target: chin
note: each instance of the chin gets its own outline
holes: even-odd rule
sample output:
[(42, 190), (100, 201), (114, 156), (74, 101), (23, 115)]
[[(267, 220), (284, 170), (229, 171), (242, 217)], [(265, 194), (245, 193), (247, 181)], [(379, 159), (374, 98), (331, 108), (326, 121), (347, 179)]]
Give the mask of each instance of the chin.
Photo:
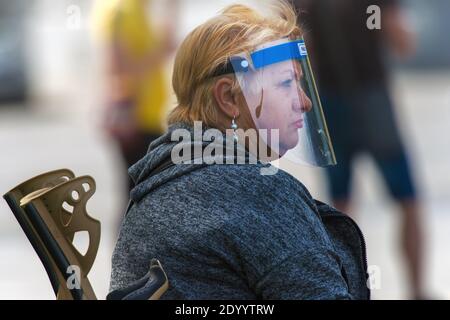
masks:
[(282, 142), (283, 147), (286, 151), (284, 152), (286, 152), (296, 147), (299, 141), (298, 137), (297, 136), (295, 137), (290, 137), (290, 139), (284, 139)]

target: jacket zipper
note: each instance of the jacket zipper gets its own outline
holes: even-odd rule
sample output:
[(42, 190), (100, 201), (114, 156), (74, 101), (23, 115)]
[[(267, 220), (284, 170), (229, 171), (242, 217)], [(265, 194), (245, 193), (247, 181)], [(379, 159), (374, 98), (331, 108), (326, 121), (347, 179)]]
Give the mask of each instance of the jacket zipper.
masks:
[[(363, 256), (362, 261), (366, 276), (365, 275), (366, 281), (366, 286), (367, 286), (367, 282), (369, 278), (368, 271), (368, 263), (365, 238), (363, 234), (359, 227), (353, 219), (342, 213), (335, 213), (332, 211), (328, 210), (323, 212), (327, 213), (325, 214), (327, 215), (323, 217), (325, 218), (330, 217), (342, 218), (350, 222), (352, 226), (356, 229), (359, 236), (360, 242), (360, 247)], [(370, 289), (367, 287), (368, 293), (368, 297), (370, 300)]]

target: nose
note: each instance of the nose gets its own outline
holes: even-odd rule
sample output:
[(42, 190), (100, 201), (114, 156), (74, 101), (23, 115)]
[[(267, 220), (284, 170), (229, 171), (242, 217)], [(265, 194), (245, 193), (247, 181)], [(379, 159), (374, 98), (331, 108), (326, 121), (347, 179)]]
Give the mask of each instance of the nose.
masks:
[(308, 96), (307, 96), (303, 90), (301, 90), (302, 92), (302, 98), (303, 112), (307, 112), (311, 111), (312, 107), (312, 103)]
[[(299, 87), (298, 90), (298, 97), (300, 106), (299, 106), (302, 113), (304, 113), (309, 112), (312, 108), (312, 102), (301, 87)], [(298, 102), (295, 104), (296, 106), (295, 110), (296, 108), (297, 110)]]

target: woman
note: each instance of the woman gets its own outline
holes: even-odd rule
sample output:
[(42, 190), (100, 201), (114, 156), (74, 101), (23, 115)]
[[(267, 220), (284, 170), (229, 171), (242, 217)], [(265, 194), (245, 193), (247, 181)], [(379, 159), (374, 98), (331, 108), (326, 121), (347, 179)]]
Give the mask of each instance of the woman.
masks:
[(334, 164), (334, 157), (322, 115), (300, 30), (296, 25), (296, 15), (288, 4), (280, 4), (272, 16), (266, 17), (245, 6), (233, 5), (192, 32), (179, 48), (174, 67), (173, 86), (179, 103), (169, 117), (170, 131), (151, 144), (148, 154), (129, 170), (136, 186), (131, 193), (132, 204), (124, 221), (113, 257), (111, 290), (123, 288), (146, 274), (151, 259), (156, 257), (161, 261), (168, 275), (170, 286), (163, 299), (368, 299), (364, 240), (356, 224), (344, 215), (313, 199), (302, 184), (284, 171), (276, 170), (267, 162), (283, 156), (317, 165)]

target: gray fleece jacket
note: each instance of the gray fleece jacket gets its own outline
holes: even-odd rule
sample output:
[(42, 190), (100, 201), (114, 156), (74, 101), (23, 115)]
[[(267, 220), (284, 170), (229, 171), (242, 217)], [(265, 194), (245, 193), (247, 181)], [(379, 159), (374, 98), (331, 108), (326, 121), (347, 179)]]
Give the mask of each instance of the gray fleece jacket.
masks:
[(167, 133), (152, 143), (146, 156), (130, 168), (129, 172), (137, 186), (131, 191), (131, 198), (134, 203), (124, 219), (112, 260), (111, 290), (123, 288), (146, 274), (151, 259), (156, 258), (160, 260), (169, 278), (169, 288), (161, 299), (368, 299), (367, 278), (367, 266), (364, 240), (358, 227), (351, 219), (332, 208), (313, 199), (306, 188), (298, 180), (280, 169), (275, 175), (261, 175), (261, 169), (265, 164), (222, 165), (190, 164), (178, 164), (152, 175), (152, 171), (167, 159), (178, 141), (171, 141), (172, 132), (178, 128), (193, 129), (184, 124), (177, 124), (170, 127)]

